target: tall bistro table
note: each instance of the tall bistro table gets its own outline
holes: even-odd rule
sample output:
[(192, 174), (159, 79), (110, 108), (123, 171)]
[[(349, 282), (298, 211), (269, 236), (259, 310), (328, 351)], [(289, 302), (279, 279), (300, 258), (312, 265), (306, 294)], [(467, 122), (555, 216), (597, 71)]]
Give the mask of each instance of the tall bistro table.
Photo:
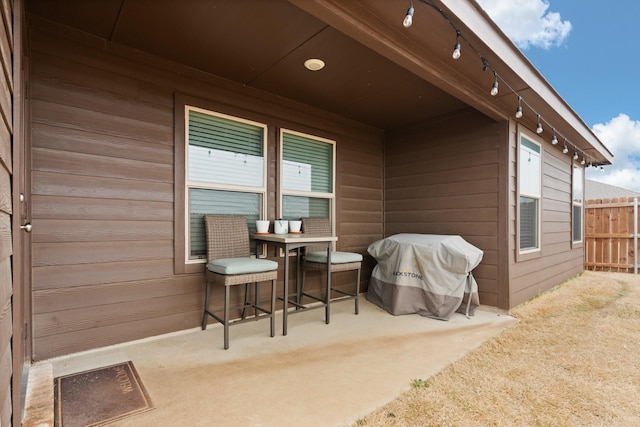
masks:
[[(287, 335), (287, 322), (290, 305), (294, 306), (296, 310), (291, 311), (291, 314), (321, 307), (325, 307), (325, 320), (328, 325), (330, 321), (330, 299), (331, 277), (330, 271), (332, 243), (337, 241), (337, 236), (325, 235), (313, 233), (289, 234), (263, 234), (257, 233), (253, 235), (257, 245), (264, 244), (270, 244), (283, 250), (284, 252), (284, 294), (282, 298), (283, 302), (283, 335)], [(320, 305), (306, 306), (302, 304), (301, 273), (300, 262), (301, 264), (301, 248), (305, 247), (310, 245), (317, 246), (326, 246), (327, 250), (327, 281), (324, 299), (311, 297), (323, 303)], [(289, 294), (289, 255), (291, 250), (296, 250), (296, 300), (292, 301)]]

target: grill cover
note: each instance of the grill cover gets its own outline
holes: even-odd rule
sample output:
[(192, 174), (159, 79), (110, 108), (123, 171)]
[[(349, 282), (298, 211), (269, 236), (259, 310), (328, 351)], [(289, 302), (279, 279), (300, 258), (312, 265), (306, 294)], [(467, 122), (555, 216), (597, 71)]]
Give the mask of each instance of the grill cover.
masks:
[(398, 234), (372, 243), (367, 250), (377, 261), (370, 280), (367, 295), (368, 300), (394, 315), (418, 313), (423, 316), (447, 321), (455, 311), (472, 316), (479, 305), (477, 284), (471, 272), (482, 261), (483, 251), (465, 241), (462, 237), (456, 235)]

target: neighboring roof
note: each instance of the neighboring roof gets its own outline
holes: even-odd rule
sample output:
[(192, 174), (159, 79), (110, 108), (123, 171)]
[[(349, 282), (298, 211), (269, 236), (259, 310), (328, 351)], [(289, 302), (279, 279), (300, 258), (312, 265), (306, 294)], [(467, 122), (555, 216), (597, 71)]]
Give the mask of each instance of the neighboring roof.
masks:
[(640, 192), (637, 192), (623, 188), (607, 184), (592, 180), (586, 179), (585, 182), (585, 200), (608, 199), (626, 197), (640, 197)]

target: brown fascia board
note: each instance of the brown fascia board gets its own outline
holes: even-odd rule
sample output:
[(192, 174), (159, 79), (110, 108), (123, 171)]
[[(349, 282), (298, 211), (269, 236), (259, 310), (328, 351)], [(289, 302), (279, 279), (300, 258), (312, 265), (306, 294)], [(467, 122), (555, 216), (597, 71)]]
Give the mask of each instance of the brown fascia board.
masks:
[[(500, 62), (492, 65), (498, 70), (508, 68), (522, 81), (511, 84), (513, 87), (528, 88), (537, 99), (531, 102), (540, 105), (547, 105), (555, 117), (548, 117), (549, 121), (566, 125), (575, 130), (578, 134), (590, 147), (579, 147), (586, 152), (591, 148), (597, 150), (605, 162), (612, 163), (613, 155), (607, 147), (594, 135), (592, 131), (569, 105), (547, 81), (525, 56), (491, 19), (483, 9), (473, 0), (462, 1), (458, 0), (439, 0), (443, 7), (468, 27), (475, 37), (491, 50), (495, 58)], [(560, 133), (561, 126), (556, 126)]]

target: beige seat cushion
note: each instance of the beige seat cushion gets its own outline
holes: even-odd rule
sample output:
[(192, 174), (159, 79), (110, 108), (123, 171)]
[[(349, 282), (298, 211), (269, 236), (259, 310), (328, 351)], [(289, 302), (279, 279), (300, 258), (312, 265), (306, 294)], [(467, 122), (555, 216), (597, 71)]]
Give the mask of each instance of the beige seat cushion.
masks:
[(231, 275), (255, 273), (276, 270), (278, 267), (278, 263), (270, 260), (249, 258), (227, 258), (211, 260), (207, 265), (207, 269), (212, 272), (225, 275)]
[[(345, 252), (331, 252), (331, 264), (341, 264), (346, 263), (361, 262), (363, 258), (362, 254), (357, 253)], [(323, 263), (327, 262), (327, 251), (318, 251), (316, 252), (312, 252), (305, 255), (305, 260), (309, 262)]]

